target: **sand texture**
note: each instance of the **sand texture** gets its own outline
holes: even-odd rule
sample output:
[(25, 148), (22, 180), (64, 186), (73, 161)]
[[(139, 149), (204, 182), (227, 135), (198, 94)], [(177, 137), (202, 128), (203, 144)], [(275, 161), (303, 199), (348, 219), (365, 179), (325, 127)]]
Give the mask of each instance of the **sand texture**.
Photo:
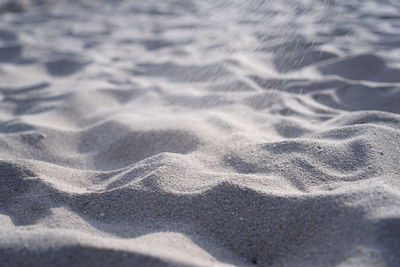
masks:
[(0, 15), (0, 266), (353, 266), (400, 266), (400, 2), (396, 0), (330, 1), (297, 0), (245, 1), (209, 0), (83, 1), (29, 0), (5, 4), (1, 0)]

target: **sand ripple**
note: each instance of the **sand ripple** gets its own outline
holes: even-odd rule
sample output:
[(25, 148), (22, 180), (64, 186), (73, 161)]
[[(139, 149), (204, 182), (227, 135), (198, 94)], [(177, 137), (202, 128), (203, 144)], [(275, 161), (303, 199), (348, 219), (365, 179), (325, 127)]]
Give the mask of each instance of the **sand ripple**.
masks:
[(19, 14), (9, 8), (1, 8), (0, 35), (0, 259), (6, 266), (166, 266), (253, 266), (400, 266), (400, 198), (398, 176), (400, 172), (400, 64), (398, 55), (399, 7), (397, 1), (371, 1), (362, 4), (313, 2), (273, 1), (261, 7), (253, 0), (237, 6), (234, 0), (227, 9), (225, 1), (116, 1), (111, 4), (107, 1), (26, 1)]

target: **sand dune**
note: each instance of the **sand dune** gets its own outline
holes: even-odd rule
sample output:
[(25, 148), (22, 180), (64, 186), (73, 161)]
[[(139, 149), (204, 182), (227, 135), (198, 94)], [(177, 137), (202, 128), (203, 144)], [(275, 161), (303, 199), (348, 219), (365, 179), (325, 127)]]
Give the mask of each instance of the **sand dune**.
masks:
[(0, 11), (0, 260), (4, 266), (344, 266), (400, 266), (400, 205), (399, 182), (400, 164), (400, 59), (399, 55), (400, 5), (395, 1), (266, 1), (84, 1), (32, 1), (2, 3)]

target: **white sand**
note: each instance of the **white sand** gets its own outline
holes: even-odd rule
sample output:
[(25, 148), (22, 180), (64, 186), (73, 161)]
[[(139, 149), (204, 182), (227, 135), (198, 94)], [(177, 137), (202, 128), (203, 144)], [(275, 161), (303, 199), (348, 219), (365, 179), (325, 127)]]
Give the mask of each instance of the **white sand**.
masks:
[(154, 266), (177, 265), (218, 266), (400, 266), (400, 115), (400, 5), (397, 0), (333, 1), (227, 1), (223, 0), (113, 1), (36, 1), (0, 8), (0, 266)]

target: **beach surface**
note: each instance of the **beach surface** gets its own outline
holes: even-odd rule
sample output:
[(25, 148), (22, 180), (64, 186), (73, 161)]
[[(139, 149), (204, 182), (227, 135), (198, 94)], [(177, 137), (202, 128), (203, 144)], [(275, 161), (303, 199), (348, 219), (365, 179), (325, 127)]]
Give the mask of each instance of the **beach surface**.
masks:
[(249, 1), (204, 0), (132, 1), (82, 0), (68, 1), (25, 0), (0, 3), (0, 266), (396, 266), (400, 266), (400, 4), (396, 0), (335, 1), (289, 0)]

